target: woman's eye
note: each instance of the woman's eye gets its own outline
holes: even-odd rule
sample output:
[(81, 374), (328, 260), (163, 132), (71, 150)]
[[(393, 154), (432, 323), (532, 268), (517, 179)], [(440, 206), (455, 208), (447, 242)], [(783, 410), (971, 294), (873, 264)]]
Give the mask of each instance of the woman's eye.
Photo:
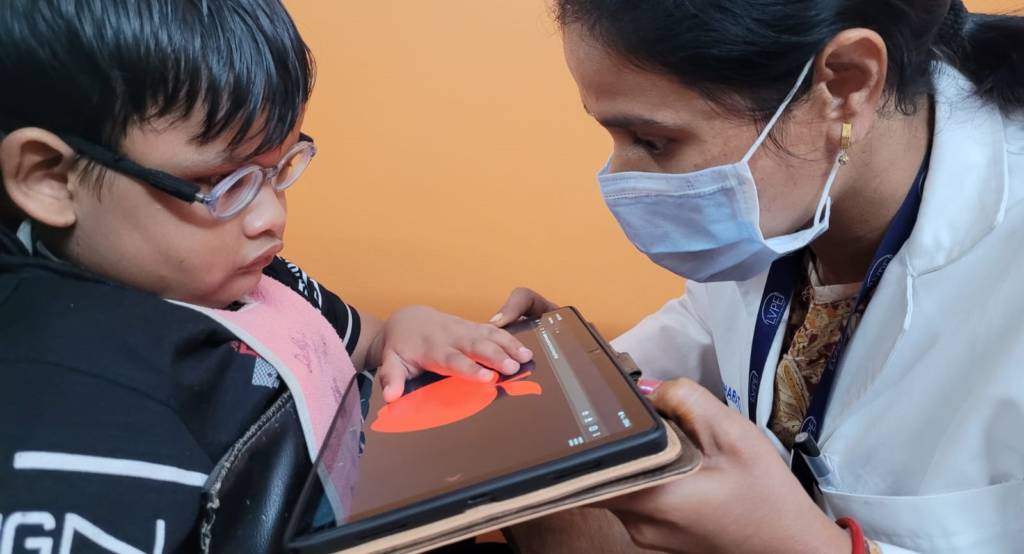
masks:
[(639, 136), (634, 136), (634, 144), (642, 148), (649, 153), (655, 155), (659, 154), (663, 151), (664, 145), (659, 142)]

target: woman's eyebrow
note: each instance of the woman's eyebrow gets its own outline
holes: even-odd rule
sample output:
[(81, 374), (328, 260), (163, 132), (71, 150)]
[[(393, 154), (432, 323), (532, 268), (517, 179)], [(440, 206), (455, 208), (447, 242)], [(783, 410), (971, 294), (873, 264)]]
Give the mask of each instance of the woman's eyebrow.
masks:
[(603, 126), (607, 128), (621, 129), (644, 128), (655, 129), (676, 130), (680, 127), (665, 122), (645, 117), (627, 116), (594, 117)]
[(640, 127), (652, 129), (679, 130), (678, 126), (670, 124), (666, 122), (642, 116), (628, 115), (606, 116), (602, 117), (595, 114), (584, 104), (584, 109), (586, 113), (598, 121), (599, 124), (608, 129), (630, 129)]

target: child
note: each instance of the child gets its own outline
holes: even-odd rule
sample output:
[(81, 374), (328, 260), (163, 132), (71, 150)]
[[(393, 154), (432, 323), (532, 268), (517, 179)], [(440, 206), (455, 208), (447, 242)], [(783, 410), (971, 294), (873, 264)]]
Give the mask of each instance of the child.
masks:
[[(322, 435), (311, 406), (317, 388), (287, 392), (281, 350), (273, 346), (286, 332), (294, 344), (281, 346), (310, 370), (327, 352), (317, 379), (351, 378), (352, 368), (376, 368), (388, 402), (402, 395), (405, 379), (425, 370), (487, 381), (495, 370), (511, 375), (533, 355), (508, 333), (421, 307), (404, 308), (384, 322), (357, 311), (279, 256), (285, 230), (285, 189), (295, 183), (316, 152), (312, 139), (299, 134), (314, 72), (307, 48), (279, 0), (7, 0), (0, 5), (0, 151), (0, 409), (0, 548), (72, 551), (148, 552), (191, 551), (209, 545), (209, 475), (241, 438), (254, 431), (286, 394), (294, 396), (306, 439)], [(283, 476), (270, 466), (253, 489), (275, 489), (278, 479), (301, 482), (310, 460), (305, 456)], [(278, 548), (283, 515), (243, 532), (269, 535), (265, 548)], [(232, 326), (238, 314), (256, 314), (255, 329)], [(274, 510), (288, 510), (291, 499), (278, 497)]]

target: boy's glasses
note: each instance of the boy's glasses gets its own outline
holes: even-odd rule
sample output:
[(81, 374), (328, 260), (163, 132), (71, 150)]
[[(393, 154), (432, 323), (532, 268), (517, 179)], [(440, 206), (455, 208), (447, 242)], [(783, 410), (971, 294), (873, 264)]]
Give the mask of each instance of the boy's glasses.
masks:
[(300, 141), (292, 147), (275, 167), (267, 168), (256, 165), (245, 165), (218, 182), (208, 194), (198, 193), (197, 200), (205, 204), (213, 216), (222, 220), (231, 218), (241, 212), (255, 199), (263, 185), (269, 183), (275, 191), (283, 191), (294, 184), (316, 154), (316, 149), (310, 137), (300, 137)]
[(275, 167), (265, 168), (254, 164), (243, 166), (221, 180), (208, 192), (203, 192), (199, 185), (161, 171), (144, 167), (117, 153), (75, 136), (61, 134), (60, 137), (80, 155), (116, 172), (138, 179), (164, 192), (187, 202), (199, 202), (205, 205), (211, 214), (217, 219), (226, 220), (238, 215), (255, 199), (263, 185), (268, 183), (277, 191), (282, 191), (294, 184), (316, 154), (316, 148), (311, 137), (304, 134), (299, 134), (299, 141), (289, 150)]

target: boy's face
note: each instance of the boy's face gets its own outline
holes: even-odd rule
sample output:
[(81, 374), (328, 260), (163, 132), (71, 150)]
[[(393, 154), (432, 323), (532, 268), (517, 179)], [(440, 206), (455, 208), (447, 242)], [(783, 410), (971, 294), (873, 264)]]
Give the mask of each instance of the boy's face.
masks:
[[(109, 170), (100, 190), (78, 180), (70, 184), (76, 222), (64, 236), (62, 254), (75, 265), (116, 281), (168, 298), (216, 308), (225, 307), (254, 289), (262, 270), (282, 248), (286, 218), (285, 194), (265, 184), (253, 202), (234, 218), (224, 221), (215, 219), (202, 204), (184, 202), (141, 182)], [(272, 168), (297, 141), (301, 122), (281, 146), (257, 157), (244, 157), (260, 137), (254, 137), (236, 149), (228, 149), (228, 137), (203, 146), (192, 141), (200, 126), (197, 115), (187, 119), (158, 121), (131, 128), (119, 150), (138, 164), (204, 185), (204, 190), (243, 165), (252, 164)]]

